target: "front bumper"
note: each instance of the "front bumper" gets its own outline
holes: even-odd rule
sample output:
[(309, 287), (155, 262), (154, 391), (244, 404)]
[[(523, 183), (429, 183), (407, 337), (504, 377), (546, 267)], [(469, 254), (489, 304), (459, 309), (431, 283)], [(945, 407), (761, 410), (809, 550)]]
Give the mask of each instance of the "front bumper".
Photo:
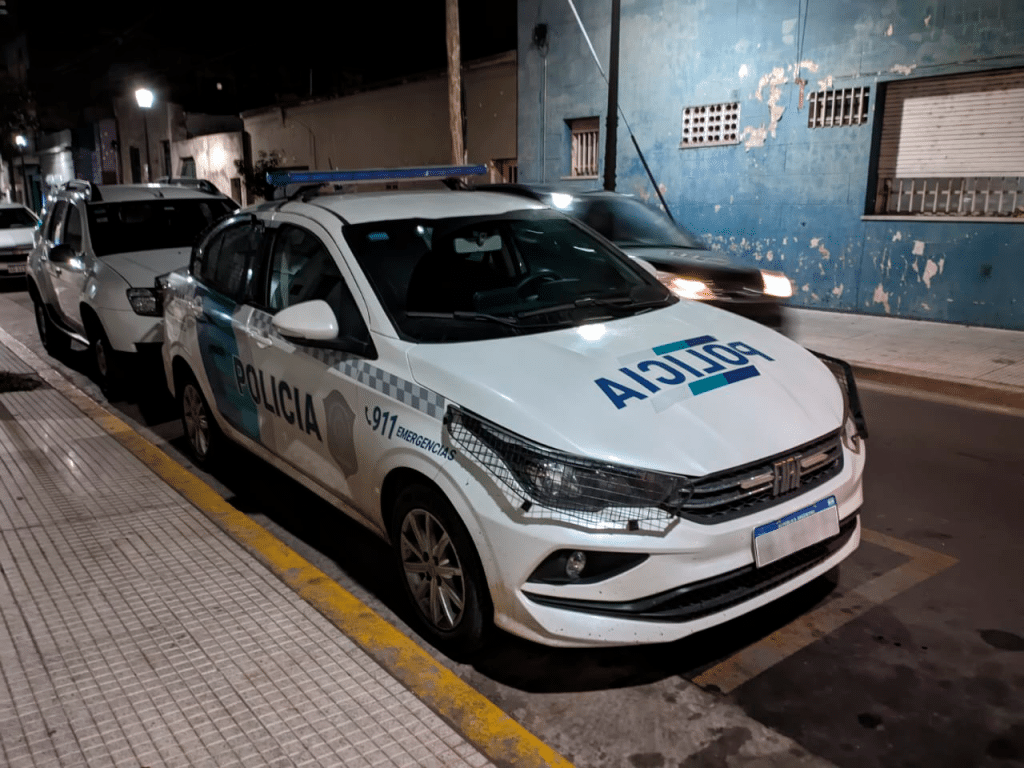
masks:
[[(859, 454), (845, 450), (843, 471), (824, 485), (753, 514), (710, 525), (679, 519), (663, 533), (586, 531), (547, 521), (525, 521), (511, 504), (504, 512), (495, 507), (493, 490), (485, 498), (467, 500), (470, 510), (492, 509), (494, 514), (476, 514), (482, 540), (477, 542), (488, 569), (497, 625), (513, 633), (547, 645), (569, 647), (625, 645), (674, 641), (757, 609), (802, 586), (841, 562), (857, 548), (860, 540), (859, 510), (863, 500), (861, 483), (866, 452), (862, 444)], [(762, 568), (754, 566), (753, 528), (779, 519), (831, 495), (836, 497), (841, 526), (839, 535)], [(528, 581), (539, 565), (555, 552), (577, 549), (589, 552), (642, 553), (648, 555), (641, 563), (611, 577), (586, 583), (540, 583)]]

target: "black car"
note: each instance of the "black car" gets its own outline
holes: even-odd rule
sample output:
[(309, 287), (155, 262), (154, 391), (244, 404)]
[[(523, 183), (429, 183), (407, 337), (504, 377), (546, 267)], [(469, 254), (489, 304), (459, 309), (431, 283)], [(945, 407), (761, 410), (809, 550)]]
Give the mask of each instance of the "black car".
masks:
[(513, 184), (494, 184), (480, 188), (530, 197), (578, 219), (609, 240), (630, 256), (644, 260), (655, 268), (661, 281), (680, 297), (702, 301), (741, 314), (782, 332), (787, 328), (784, 300), (792, 295), (792, 283), (785, 275), (736, 263), (723, 254), (710, 250), (706, 244), (661, 212), (650, 207), (636, 198), (614, 192), (600, 191), (579, 192), (562, 190), (548, 186)]

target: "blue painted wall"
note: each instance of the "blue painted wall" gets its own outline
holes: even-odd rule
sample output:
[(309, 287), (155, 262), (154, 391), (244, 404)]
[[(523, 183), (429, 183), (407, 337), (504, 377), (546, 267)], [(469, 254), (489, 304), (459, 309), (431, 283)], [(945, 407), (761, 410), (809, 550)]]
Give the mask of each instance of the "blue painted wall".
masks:
[[(998, 222), (864, 219), (871, 165), (873, 124), (879, 83), (912, 78), (1024, 66), (1024, 2), (1017, 0), (846, 0), (840, 3), (775, 0), (622, 0), (619, 103), (675, 217), (714, 245), (756, 265), (782, 270), (796, 282), (796, 305), (1024, 330), (1024, 218)], [(558, 183), (569, 174), (569, 119), (599, 115), (604, 142), (607, 88), (566, 0), (519, 0), (518, 160), (520, 181)], [(807, 104), (800, 108), (797, 76), (807, 81), (806, 95), (820, 87), (871, 87), (869, 115), (866, 125), (812, 129), (807, 127)], [(682, 107), (739, 101), (744, 142), (730, 146), (680, 149)], [(616, 189), (658, 202), (620, 117), (618, 128)], [(607, 73), (611, 0), (574, 0), (603, 68)], [(532, 41), (536, 24), (548, 24), (548, 46), (539, 49)], [(565, 182), (580, 189), (601, 187), (599, 180)]]

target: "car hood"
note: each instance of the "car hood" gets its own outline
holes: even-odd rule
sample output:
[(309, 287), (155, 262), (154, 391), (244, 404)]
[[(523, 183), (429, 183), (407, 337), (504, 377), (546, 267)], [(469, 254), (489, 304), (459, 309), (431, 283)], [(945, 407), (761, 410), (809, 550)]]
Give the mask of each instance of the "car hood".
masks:
[(19, 227), (0, 230), (0, 247), (10, 247), (22, 245), (27, 246), (33, 246), (35, 227)]
[(129, 285), (137, 287), (152, 287), (157, 276), (182, 268), (188, 264), (191, 253), (191, 248), (169, 248), (137, 252), (132, 252), (107, 255), (101, 259), (107, 267), (111, 268), (127, 281)]
[(714, 251), (664, 247), (630, 246), (619, 246), (622, 250), (632, 257), (644, 259), (656, 267), (679, 273), (709, 276), (737, 276), (756, 275), (760, 283), (760, 271), (756, 268), (734, 263)]
[(408, 355), (413, 376), (419, 383), (467, 409), (510, 430), (549, 447), (612, 462), (656, 470), (699, 476), (783, 452), (841, 427), (844, 401), (834, 376), (814, 355), (785, 337), (737, 315), (694, 302), (681, 303), (642, 315), (550, 332), (486, 341), (412, 347)]

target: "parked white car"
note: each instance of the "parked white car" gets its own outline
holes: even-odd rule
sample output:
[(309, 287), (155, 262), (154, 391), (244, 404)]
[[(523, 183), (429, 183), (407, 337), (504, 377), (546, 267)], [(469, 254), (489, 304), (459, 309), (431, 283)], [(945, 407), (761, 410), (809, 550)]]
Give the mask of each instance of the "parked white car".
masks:
[(26, 206), (16, 203), (0, 203), (0, 277), (24, 277), (26, 270), (28, 256), (35, 244), (39, 222), (35, 214)]
[[(168, 385), (180, 401), (184, 428), (197, 463), (215, 461), (227, 437), (284, 471), (393, 544), (395, 567), (427, 637), (449, 650), (478, 647), (492, 621), (509, 632), (556, 647), (669, 642), (763, 606), (830, 570), (859, 546), (865, 435), (854, 383), (844, 363), (821, 359), (779, 334), (736, 314), (674, 296), (648, 270), (571, 218), (522, 197), (477, 190), (298, 196), (241, 212), (220, 223), (195, 249), (187, 273), (172, 275), (166, 295), (163, 356)], [(292, 174), (291, 179), (344, 182), (344, 173)]]
[(50, 204), (39, 241), (28, 259), (28, 289), (33, 300), (39, 336), (50, 354), (60, 354), (74, 340), (91, 348), (99, 381), (107, 389), (115, 388), (130, 360), (136, 353), (156, 352), (162, 340), (161, 325), (162, 303), (158, 277), (186, 265), (196, 238), (217, 220), (238, 208), (233, 201), (215, 192), (170, 184), (100, 186), (79, 181), (67, 183)]

